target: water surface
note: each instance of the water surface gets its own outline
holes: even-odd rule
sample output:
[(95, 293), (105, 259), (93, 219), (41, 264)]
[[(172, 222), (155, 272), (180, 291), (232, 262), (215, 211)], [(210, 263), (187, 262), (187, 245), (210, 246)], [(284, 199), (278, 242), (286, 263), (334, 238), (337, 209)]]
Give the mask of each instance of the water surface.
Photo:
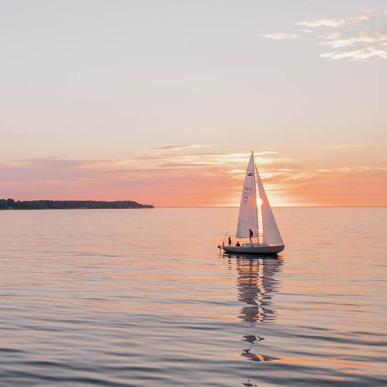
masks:
[(123, 386), (325, 386), (387, 386), (387, 208), (283, 208), (275, 211), (287, 248), (279, 259), (230, 258), (219, 255), (216, 247), (226, 231), (233, 231), (237, 209), (192, 209), (0, 211), (0, 357), (0, 385)]

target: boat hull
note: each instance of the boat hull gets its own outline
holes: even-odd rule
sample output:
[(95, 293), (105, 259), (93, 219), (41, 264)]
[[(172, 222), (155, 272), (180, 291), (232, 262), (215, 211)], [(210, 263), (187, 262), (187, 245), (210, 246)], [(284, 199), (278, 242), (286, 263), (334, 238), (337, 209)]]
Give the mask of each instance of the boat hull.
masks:
[(250, 244), (252, 245), (230, 246), (225, 245), (221, 247), (225, 250), (223, 251), (229, 254), (253, 254), (276, 255), (284, 250), (284, 245), (264, 245)]

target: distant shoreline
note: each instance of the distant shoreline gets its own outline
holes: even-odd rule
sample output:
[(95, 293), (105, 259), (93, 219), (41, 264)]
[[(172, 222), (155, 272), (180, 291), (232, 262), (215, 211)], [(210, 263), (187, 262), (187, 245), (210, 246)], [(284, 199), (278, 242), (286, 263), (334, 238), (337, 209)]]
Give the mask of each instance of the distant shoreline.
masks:
[(10, 199), (0, 199), (0, 210), (37, 210), (66, 209), (139, 209), (154, 208), (154, 205), (143, 204), (133, 201), (105, 201), (83, 200), (43, 200), (21, 201)]

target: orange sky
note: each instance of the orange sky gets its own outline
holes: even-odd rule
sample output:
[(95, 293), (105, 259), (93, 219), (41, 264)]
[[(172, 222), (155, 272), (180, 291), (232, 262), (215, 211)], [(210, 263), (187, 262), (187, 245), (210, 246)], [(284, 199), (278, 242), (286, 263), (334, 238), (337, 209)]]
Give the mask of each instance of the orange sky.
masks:
[[(249, 153), (235, 153), (227, 152), (209, 146), (187, 145), (174, 145), (139, 151), (130, 158), (115, 160), (88, 160), (38, 159), (14, 163), (3, 164), (0, 168), (0, 176), (2, 183), (2, 189), (6, 196), (18, 199), (62, 199), (135, 200), (160, 206), (184, 207), (217, 206), (237, 206)], [(331, 147), (313, 150), (310, 156), (301, 159), (271, 150), (262, 151), (256, 150), (256, 162), (273, 206), (309, 205), (350, 206), (387, 206), (387, 166), (373, 165), (372, 159), (376, 153), (385, 153), (382, 145), (357, 149)], [(363, 156), (363, 163), (357, 163), (356, 153)], [(364, 164), (364, 158), (368, 159), (368, 165)]]

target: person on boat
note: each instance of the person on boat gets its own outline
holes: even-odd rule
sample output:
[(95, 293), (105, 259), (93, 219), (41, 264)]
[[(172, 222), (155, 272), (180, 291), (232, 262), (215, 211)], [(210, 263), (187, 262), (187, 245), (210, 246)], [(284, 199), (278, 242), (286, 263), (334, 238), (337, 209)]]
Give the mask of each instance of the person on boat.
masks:
[(229, 246), (232, 245), (232, 240), (230, 236), (228, 238), (228, 244)]
[(250, 228), (249, 231), (250, 245), (252, 242), (253, 232)]
[(240, 242), (238, 241), (237, 240), (236, 246), (240, 246)]

